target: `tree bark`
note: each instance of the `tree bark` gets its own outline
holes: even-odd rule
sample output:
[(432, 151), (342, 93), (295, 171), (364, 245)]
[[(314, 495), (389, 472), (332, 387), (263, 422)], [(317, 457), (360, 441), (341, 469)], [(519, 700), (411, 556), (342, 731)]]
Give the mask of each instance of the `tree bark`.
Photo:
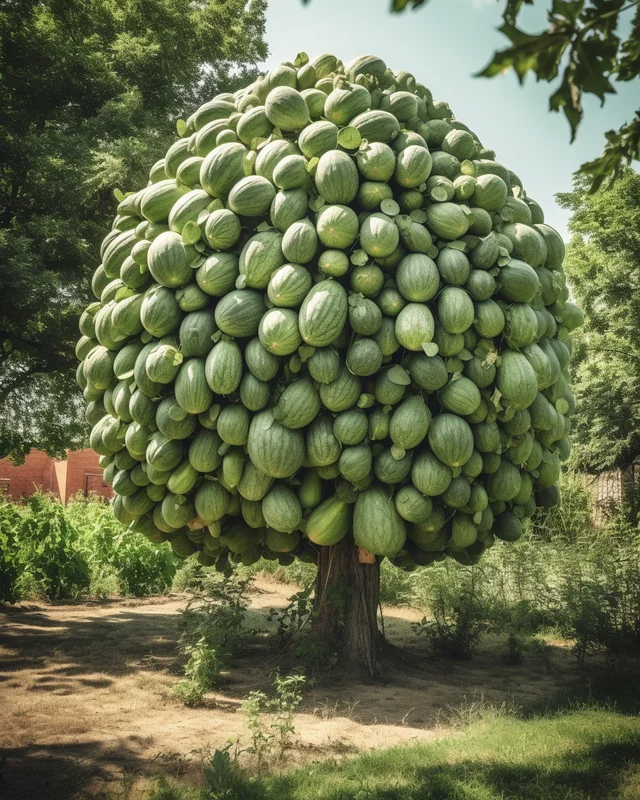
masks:
[(379, 600), (380, 566), (376, 557), (360, 548), (346, 537), (336, 545), (320, 548), (312, 629), (316, 636), (333, 649), (342, 665), (348, 667), (351, 674), (355, 671), (371, 679), (376, 678), (378, 655), (384, 644), (384, 637), (378, 628), (377, 619)]

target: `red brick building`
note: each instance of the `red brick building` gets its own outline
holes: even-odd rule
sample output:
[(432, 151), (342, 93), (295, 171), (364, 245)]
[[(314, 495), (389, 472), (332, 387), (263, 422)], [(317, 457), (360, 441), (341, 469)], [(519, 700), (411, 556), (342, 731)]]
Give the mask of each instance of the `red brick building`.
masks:
[(66, 460), (55, 460), (42, 451), (32, 451), (21, 465), (15, 466), (7, 459), (0, 460), (0, 492), (14, 501), (29, 496), (39, 489), (56, 494), (64, 502), (77, 493), (88, 494), (92, 493), (105, 497), (112, 497), (112, 488), (102, 480), (102, 469), (98, 463), (98, 455), (90, 449), (75, 451), (68, 451)]

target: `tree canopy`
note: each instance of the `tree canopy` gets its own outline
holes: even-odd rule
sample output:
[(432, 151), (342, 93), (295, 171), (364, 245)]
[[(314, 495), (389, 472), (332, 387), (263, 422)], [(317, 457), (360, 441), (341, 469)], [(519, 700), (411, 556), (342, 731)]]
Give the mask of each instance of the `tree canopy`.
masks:
[[(519, 16), (525, 5), (533, 6), (536, 0), (498, 0), (503, 6), (503, 23), (499, 30), (510, 42), (508, 47), (494, 54), (491, 61), (477, 76), (491, 78), (513, 69), (522, 85), (529, 72), (535, 73), (536, 79), (550, 83), (559, 78), (559, 83), (550, 97), (550, 110), (564, 113), (569, 123), (572, 143), (583, 117), (582, 98), (585, 93), (594, 94), (604, 103), (607, 96), (615, 93), (614, 81), (627, 82), (637, 79), (640, 74), (640, 0), (542, 0), (548, 9), (548, 28), (539, 34), (531, 34), (518, 27)], [(582, 165), (578, 173), (590, 176), (590, 191), (595, 191), (604, 183), (616, 179), (622, 167), (640, 157), (640, 110), (629, 109), (630, 120), (619, 129), (606, 132), (607, 141), (602, 155)], [(391, 0), (391, 11), (397, 13), (427, 5), (431, 0)], [(627, 37), (620, 35), (621, 18), (624, 13), (636, 9)]]
[(611, 191), (588, 195), (588, 183), (584, 177), (576, 180), (573, 191), (557, 195), (559, 204), (573, 213), (568, 227), (572, 235), (565, 262), (565, 271), (577, 300), (586, 315), (585, 327), (575, 333), (575, 350), (572, 364), (574, 389), (579, 410), (572, 432), (579, 466), (591, 471), (628, 466), (640, 458), (640, 175), (627, 168)]
[(265, 0), (208, 0), (199, 4), (181, 0), (91, 0), (16, 0), (0, 10), (0, 102), (3, 109), (0, 132), (0, 454), (19, 458), (33, 446), (57, 455), (83, 442), (84, 426), (74, 379), (78, 315), (90, 296), (89, 279), (99, 260), (99, 246), (114, 208), (112, 190), (142, 185), (150, 165), (164, 152), (175, 134), (175, 118), (221, 91), (233, 90), (253, 79), (257, 63), (267, 56), (264, 34)]

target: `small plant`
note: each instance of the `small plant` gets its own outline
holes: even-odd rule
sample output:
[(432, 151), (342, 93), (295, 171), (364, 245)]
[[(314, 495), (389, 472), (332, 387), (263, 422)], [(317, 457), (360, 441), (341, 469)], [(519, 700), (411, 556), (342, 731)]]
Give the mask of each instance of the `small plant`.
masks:
[(221, 679), (221, 672), (238, 646), (242, 636), (245, 614), (248, 603), (247, 593), (252, 579), (234, 573), (228, 578), (217, 573), (201, 574), (199, 581), (199, 592), (188, 604), (182, 614), (182, 631), (179, 648), (185, 661), (185, 679), (175, 686), (175, 695), (188, 705), (195, 705), (201, 702), (203, 694), (218, 685)]
[(258, 771), (260, 771), (265, 760), (270, 752), (273, 735), (268, 729), (265, 717), (269, 706), (269, 698), (263, 691), (253, 690), (243, 699), (241, 708), (245, 715), (245, 726), (249, 732), (250, 740), (249, 747), (245, 750), (256, 758)]
[(184, 647), (184, 651), (188, 658), (185, 668), (185, 679), (177, 684), (174, 688), (175, 695), (187, 706), (195, 706), (201, 703), (204, 694), (217, 686), (220, 681), (222, 665), (217, 655), (216, 650), (207, 643), (205, 637), (201, 637), (194, 645)]
[(87, 557), (81, 546), (79, 530), (65, 518), (64, 505), (43, 493), (36, 493), (30, 497), (17, 533), (18, 557), (24, 568), (17, 582), (18, 593), (23, 596), (30, 592), (52, 600), (77, 597), (88, 590), (90, 582), (90, 571)]
[(430, 620), (425, 617), (419, 622), (412, 626), (416, 634), (428, 636), (434, 652), (443, 657), (458, 660), (468, 660), (472, 658), (479, 641), (482, 624), (472, 591), (463, 591), (454, 606), (450, 607), (446, 604), (444, 596), (440, 598), (440, 603), (433, 606), (434, 619)]
[(235, 742), (229, 742), (224, 748), (215, 750), (209, 761), (209, 766), (204, 768), (204, 777), (210, 797), (214, 800), (222, 800), (232, 794), (239, 781), (239, 777), (236, 760), (229, 753)]
[(293, 718), (302, 700), (302, 688), (305, 682), (305, 676), (293, 673), (286, 676), (276, 675), (274, 682), (275, 695), (270, 704), (273, 715), (271, 726), (275, 731), (279, 758), (283, 758), (287, 750), (292, 746), (295, 733)]
[(288, 598), (288, 604), (283, 608), (271, 608), (267, 616), (267, 620), (275, 622), (279, 641), (282, 647), (288, 646), (296, 634), (301, 631), (311, 618), (313, 607), (314, 585), (311, 584)]
[(294, 723), (294, 716), (302, 700), (302, 688), (305, 682), (305, 677), (297, 672), (284, 676), (276, 673), (273, 683), (273, 696), (269, 697), (266, 693), (256, 690), (249, 693), (243, 700), (242, 709), (246, 716), (245, 725), (250, 735), (250, 743), (245, 752), (250, 753), (256, 758), (258, 772), (262, 769), (267, 758), (274, 754), (281, 760), (293, 744), (296, 731)]

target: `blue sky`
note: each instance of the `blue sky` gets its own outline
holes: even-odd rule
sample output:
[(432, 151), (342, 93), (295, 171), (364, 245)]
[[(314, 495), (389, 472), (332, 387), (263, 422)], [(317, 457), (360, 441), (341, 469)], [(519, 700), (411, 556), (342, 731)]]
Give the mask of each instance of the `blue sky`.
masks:
[[(596, 97), (588, 96), (584, 98), (585, 117), (573, 146), (569, 142), (569, 127), (563, 115), (548, 112), (549, 86), (529, 78), (522, 88), (513, 73), (488, 80), (471, 76), (487, 64), (494, 50), (506, 47), (507, 41), (496, 29), (501, 23), (502, 0), (430, 0), (426, 7), (396, 15), (389, 14), (390, 0), (313, 0), (305, 7), (300, 0), (268, 0), (267, 37), (271, 52), (266, 67), (294, 58), (300, 50), (312, 56), (329, 51), (345, 61), (370, 52), (383, 58), (391, 68), (408, 70), (431, 89), (436, 99), (448, 101), (457, 117), (474, 130), (486, 146), (495, 150), (498, 159), (519, 175), (529, 195), (543, 206), (547, 221), (566, 237), (568, 214), (555, 204), (554, 193), (571, 189), (571, 174), (584, 162), (602, 153), (605, 130), (617, 128), (630, 118), (640, 96), (640, 82), (618, 86), (618, 95), (609, 97), (603, 109)], [(526, 9), (520, 20), (528, 32), (540, 32), (551, 0), (536, 0), (536, 7)]]

